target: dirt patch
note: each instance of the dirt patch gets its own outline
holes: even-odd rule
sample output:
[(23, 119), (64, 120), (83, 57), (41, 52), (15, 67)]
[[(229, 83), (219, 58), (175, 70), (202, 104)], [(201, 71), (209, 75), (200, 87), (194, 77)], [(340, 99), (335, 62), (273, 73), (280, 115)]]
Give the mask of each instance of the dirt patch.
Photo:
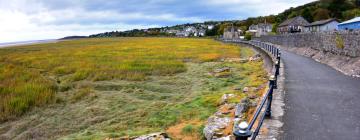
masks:
[[(166, 131), (172, 139), (179, 140), (190, 140), (201, 139), (201, 137), (199, 133), (197, 131), (201, 126), (203, 123), (202, 121), (198, 120), (192, 120), (188, 121), (182, 121), (182, 122), (168, 128)], [(187, 127), (188, 127), (191, 126), (193, 127), (191, 132), (184, 132)]]

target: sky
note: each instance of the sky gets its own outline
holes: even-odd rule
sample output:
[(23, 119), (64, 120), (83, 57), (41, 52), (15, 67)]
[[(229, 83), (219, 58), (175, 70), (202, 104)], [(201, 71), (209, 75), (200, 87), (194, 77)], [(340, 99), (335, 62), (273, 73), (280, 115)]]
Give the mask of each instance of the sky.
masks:
[(263, 16), (273, 14), (277, 14), (291, 7), (294, 7), (308, 3), (315, 0), (0, 0), (0, 42), (8, 42), (47, 39), (55, 39), (67, 36), (78, 35), (87, 35), (110, 31), (121, 31), (133, 29), (141, 29), (174, 25), (188, 23), (201, 22), (213, 20), (238, 20), (245, 19), (249, 17)]

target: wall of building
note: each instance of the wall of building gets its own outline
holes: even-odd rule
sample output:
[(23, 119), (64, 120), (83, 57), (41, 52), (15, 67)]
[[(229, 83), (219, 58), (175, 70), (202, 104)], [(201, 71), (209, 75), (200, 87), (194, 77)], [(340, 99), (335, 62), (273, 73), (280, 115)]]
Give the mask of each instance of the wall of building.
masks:
[(337, 27), (339, 23), (337, 21), (333, 21), (320, 27), (320, 31), (330, 31), (337, 30)]
[(338, 27), (337, 27), (339, 23), (336, 21), (332, 21), (332, 22), (322, 25), (315, 26), (311, 26), (305, 27), (305, 31), (308, 32), (313, 32), (328, 31), (332, 31), (337, 30)]
[(333, 53), (334, 54), (347, 56), (354, 57), (360, 57), (360, 31), (334, 31), (326, 32), (306, 33), (286, 34), (276, 35), (272, 35), (262, 36), (258, 38), (253, 39), (262, 41), (269, 42), (287, 47), (294, 47), (298, 48), (305, 47), (309, 47), (316, 50)]
[(347, 24), (341, 25), (339, 25), (339, 30), (354, 29), (360, 29), (360, 22), (356, 22)]

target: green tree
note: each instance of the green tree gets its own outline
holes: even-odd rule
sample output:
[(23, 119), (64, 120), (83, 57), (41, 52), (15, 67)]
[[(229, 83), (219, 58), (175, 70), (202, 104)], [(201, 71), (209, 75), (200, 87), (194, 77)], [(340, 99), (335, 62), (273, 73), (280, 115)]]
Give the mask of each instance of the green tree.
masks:
[(273, 23), (272, 32), (275, 33), (277, 32), (277, 30), (279, 23), (275, 23), (274, 25)]
[(343, 11), (343, 16), (344, 20), (348, 20), (358, 16), (360, 16), (360, 9), (357, 8), (352, 10), (348, 10), (344, 12)]
[(297, 12), (293, 11), (293, 13), (292, 11), (290, 15), (288, 15), (288, 19), (293, 18), (297, 16), (298, 16)]
[(250, 32), (246, 32), (245, 35), (245, 39), (247, 40), (251, 40), (252, 38), (252, 34)]
[(322, 20), (330, 18), (329, 12), (330, 13), (327, 9), (318, 8), (320, 9), (317, 9), (314, 13), (314, 21)]
[(220, 35), (224, 33), (225, 28), (232, 25), (231, 23), (223, 23), (225, 24), (221, 24), (218, 29), (217, 34)]
[(313, 16), (311, 12), (310, 8), (306, 7), (308, 8), (303, 9), (301, 12), (301, 16), (304, 17), (307, 21), (311, 22), (315, 21), (313, 20)]
[(206, 36), (216, 36), (220, 34), (217, 34), (217, 32), (219, 28), (219, 26), (214, 26), (214, 28), (210, 30), (206, 30)]

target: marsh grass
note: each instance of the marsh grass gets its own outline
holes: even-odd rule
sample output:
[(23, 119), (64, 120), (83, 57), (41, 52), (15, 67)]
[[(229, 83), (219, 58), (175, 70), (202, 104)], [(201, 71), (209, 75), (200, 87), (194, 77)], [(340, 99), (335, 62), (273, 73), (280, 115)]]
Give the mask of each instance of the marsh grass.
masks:
[[(23, 114), (35, 106), (35, 108), (19, 119), (0, 124), (0, 137), (4, 134), (11, 134), (10, 138), (18, 135), (21, 140), (31, 136), (35, 139), (104, 139), (110, 137), (135, 136), (154, 132), (165, 131), (181, 122), (198, 122), (192, 129), (184, 128), (184, 135), (201, 135), (203, 126), (202, 122), (206, 122), (209, 116), (216, 112), (222, 95), (231, 93), (239, 96), (230, 102), (236, 103), (247, 95), (239, 91), (234, 91), (232, 87), (259, 86), (266, 82), (266, 73), (263, 69), (263, 62), (252, 62), (240, 63), (218, 61), (224, 58), (247, 58), (255, 53), (250, 49), (221, 43), (208, 39), (162, 38), (98, 38), (45, 44), (0, 49), (0, 104), (2, 121)], [(231, 67), (230, 77), (224, 78), (217, 78), (208, 74), (217, 68)], [(56, 103), (49, 107), (40, 107), (52, 103)], [(8, 132), (9, 126), (14, 133)], [(182, 126), (178, 133), (182, 135)]]
[(234, 57), (239, 55), (239, 51), (228, 45), (222, 44), (209, 39), (189, 39), (167, 38), (97, 38), (93, 39), (88, 39), (33, 45), (0, 49), (0, 121), (23, 114), (27, 110), (33, 106), (40, 106), (52, 102), (54, 95), (57, 91), (69, 91), (72, 87), (71, 83), (83, 80), (98, 81), (103, 81), (116, 79), (120, 80), (141, 81), (146, 80), (148, 76), (158, 75), (159, 76), (172, 75), (183, 72), (187, 70), (184, 61), (203, 62), (214, 61), (226, 57)]

